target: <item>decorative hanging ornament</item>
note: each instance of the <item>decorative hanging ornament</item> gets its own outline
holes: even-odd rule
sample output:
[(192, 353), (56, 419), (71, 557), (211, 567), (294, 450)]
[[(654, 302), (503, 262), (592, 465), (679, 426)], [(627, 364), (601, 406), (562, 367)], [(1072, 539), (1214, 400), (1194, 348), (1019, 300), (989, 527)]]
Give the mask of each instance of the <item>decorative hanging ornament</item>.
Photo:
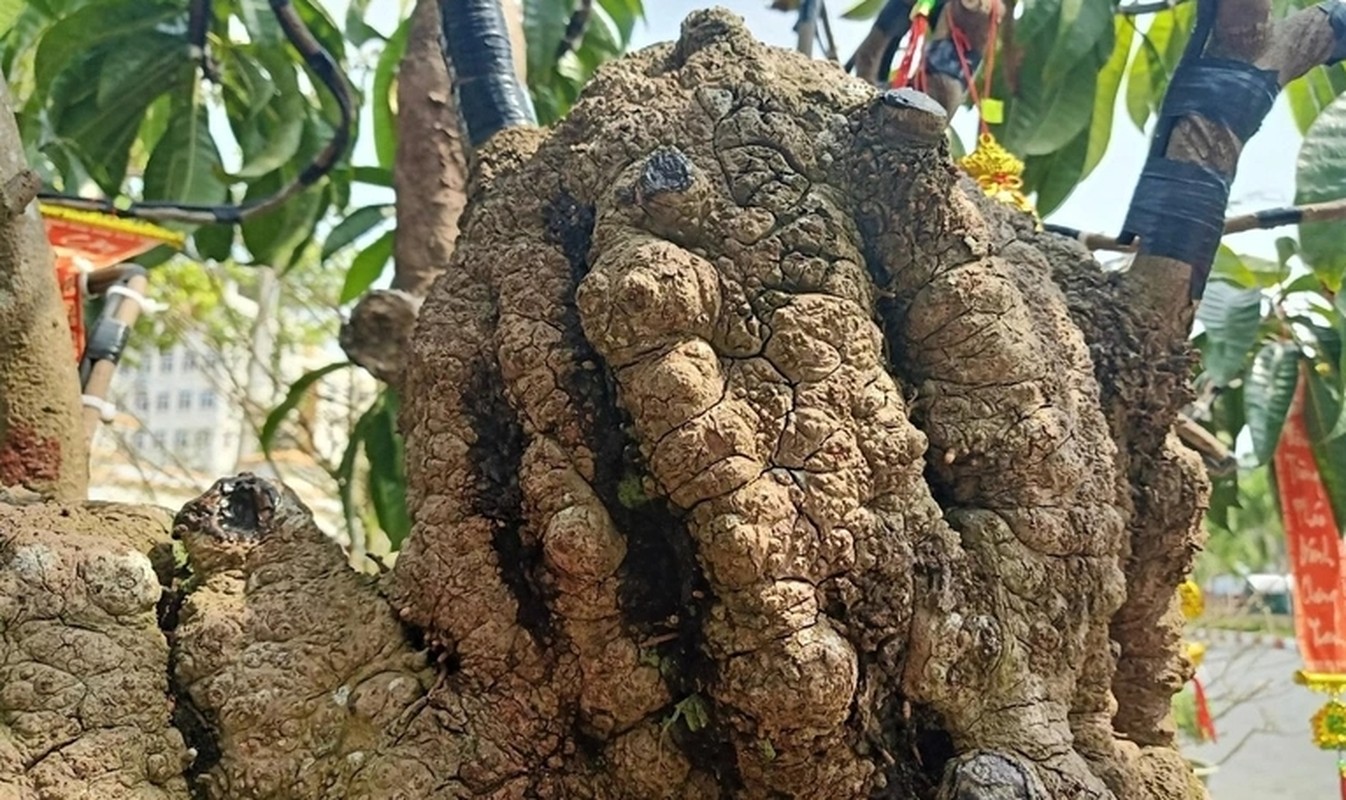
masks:
[(1032, 203), (1022, 191), (1024, 163), (998, 143), (990, 132), (983, 132), (979, 137), (976, 149), (959, 160), (959, 164), (979, 185), (987, 196), (1015, 207), (1036, 217), (1036, 213)]
[[(1214, 719), (1204, 687), (1198, 675), (1194, 673), (1191, 679), (1193, 686), (1197, 731), (1202, 740), (1213, 742), (1218, 740), (1214, 724)], [(1204, 611), (1204, 598), (1200, 585), (1189, 579), (1182, 582), (1178, 587), (1179, 604), (1184, 617), (1189, 622), (1199, 617)], [(1186, 642), (1185, 653), (1194, 670), (1201, 666), (1206, 652), (1206, 644), (1198, 642)]]
[(1321, 748), (1337, 751), (1341, 797), (1346, 800), (1346, 706), (1339, 698), (1346, 690), (1346, 599), (1341, 588), (1346, 582), (1346, 546), (1323, 483), (1309, 436), (1304, 409), (1306, 374), (1302, 364), (1298, 385), (1274, 454), (1273, 467), (1293, 580), (1292, 591), (1296, 644), (1305, 667), (1294, 676), (1296, 681), (1311, 690), (1328, 695), (1328, 702), (1311, 718), (1312, 741)]
[(86, 292), (84, 285), (86, 275), (90, 272), (130, 260), (160, 245), (181, 248), (185, 240), (185, 235), (139, 220), (122, 218), (106, 214), (41, 203), (39, 209), (44, 221), (47, 236), (55, 256), (55, 266), (64, 304), (66, 308), (77, 361), (81, 358), (85, 347), (84, 305)]

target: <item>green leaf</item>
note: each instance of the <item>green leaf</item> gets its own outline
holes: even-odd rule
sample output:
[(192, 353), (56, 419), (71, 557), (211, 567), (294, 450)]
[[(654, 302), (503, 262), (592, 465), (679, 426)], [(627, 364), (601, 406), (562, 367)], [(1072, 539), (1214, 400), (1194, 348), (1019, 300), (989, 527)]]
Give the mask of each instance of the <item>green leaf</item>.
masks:
[(384, 38), (381, 33), (365, 22), (365, 16), (368, 10), (369, 0), (352, 0), (347, 8), (346, 23), (346, 37), (350, 42), (359, 47), (372, 40)]
[(1090, 132), (1085, 130), (1063, 148), (1046, 156), (1029, 156), (1025, 162), (1025, 188), (1036, 192), (1035, 204), (1040, 215), (1048, 215), (1063, 203), (1080, 183), (1090, 138)]
[(554, 0), (523, 0), (524, 17), (523, 21), (526, 44), (526, 54), (527, 74), (530, 86), (545, 79), (555, 68), (555, 56), (572, 12), (571, 4)]
[(8, 34), (11, 29), (15, 24), (25, 9), (26, 3), (22, 0), (0, 0), (0, 36)]
[(1083, 76), (1071, 74), (1083, 57), (1096, 47), (1101, 40), (1111, 35), (1114, 25), (1112, 0), (1061, 0), (1061, 7), (1055, 40), (1052, 44), (1042, 72), (1042, 80), (1055, 83), (1069, 79), (1082, 80)]
[[(1343, 413), (1342, 386), (1312, 368), (1306, 371), (1305, 424), (1321, 480), (1330, 500), (1339, 529), (1346, 530), (1346, 435), (1346, 413)], [(1333, 370), (1338, 379), (1340, 375)]]
[(277, 432), (284, 421), (308, 395), (311, 388), (324, 377), (338, 370), (352, 366), (352, 362), (336, 362), (304, 374), (292, 384), (283, 401), (270, 412), (265, 420), (259, 435), (259, 442), (265, 453), (270, 456)]
[(612, 20), (619, 32), (621, 41), (624, 46), (629, 43), (634, 29), (635, 21), (644, 19), (643, 3), (639, 0), (598, 0), (598, 5)]
[(410, 23), (409, 19), (403, 21), (386, 44), (378, 59), (373, 82), (372, 95), (372, 109), (374, 142), (379, 166), (391, 169), (395, 157), (397, 140), (396, 118), (393, 109), (394, 79), (405, 51)]
[(239, 16), (251, 42), (267, 47), (280, 47), (286, 44), (283, 30), (274, 15), (267, 0), (237, 0)]
[[(242, 224), (243, 240), (256, 262), (283, 268), (290, 264), (305, 243), (311, 240), (318, 215), (326, 204), (324, 188), (321, 183), (307, 189), (269, 213), (255, 216)], [(315, 123), (311, 118), (306, 126), (304, 139), (298, 158), (293, 162), (251, 183), (244, 198), (245, 202), (260, 200), (280, 190), (284, 184), (298, 175), (311, 153), (316, 152), (324, 143)]]
[(860, 20), (867, 20), (876, 17), (885, 4), (886, 0), (861, 0), (842, 14), (843, 19)]
[(366, 184), (393, 188), (393, 181), (391, 169), (383, 167), (365, 166), (354, 166), (353, 171), (353, 177), (355, 181)]
[[(1153, 75), (1160, 67), (1159, 53), (1147, 34), (1142, 33), (1140, 47), (1133, 60), (1126, 79), (1126, 104), (1129, 117), (1138, 130), (1143, 132), (1152, 111), (1157, 107), (1158, 95), (1155, 90), (1155, 79)], [(1134, 22), (1130, 16), (1123, 17), (1134, 31)]]
[(389, 230), (357, 255), (347, 273), (340, 295), (339, 302), (343, 304), (350, 302), (364, 294), (381, 275), (392, 254), (394, 239), (394, 232)]
[(232, 255), (232, 250), (237, 232), (236, 226), (231, 224), (215, 224), (202, 226), (193, 232), (192, 237), (197, 254), (202, 258), (217, 261), (227, 261)]
[(390, 204), (369, 205), (355, 210), (333, 228), (327, 237), (323, 245), (320, 258), (325, 261), (333, 255), (379, 224), (393, 216), (394, 206)]
[[(153, 33), (160, 24), (184, 16), (182, 9), (138, 0), (101, 0), (80, 8), (53, 25), (40, 40), (35, 56), (34, 73), (38, 96), (45, 96), (57, 75), (76, 59), (89, 54), (103, 45), (115, 43), (114, 49), (135, 48), (140, 38)], [(180, 48), (186, 53), (185, 43)]]
[(1125, 15), (1119, 15), (1115, 23), (1113, 49), (1099, 73), (1094, 98), (1094, 108), (1089, 130), (1088, 145), (1081, 174), (1081, 179), (1091, 173), (1105, 154), (1110, 140), (1117, 93), (1124, 77), (1133, 39), (1134, 27)]
[[(1295, 205), (1346, 198), (1346, 96), (1338, 98), (1320, 114), (1310, 127), (1300, 148), (1297, 166)], [(1300, 256), (1332, 292), (1340, 292), (1346, 269), (1346, 225), (1339, 223), (1304, 223), (1299, 226)]]
[(393, 390), (389, 387), (376, 405), (377, 412), (372, 416), (364, 443), (365, 454), (369, 464), (368, 482), (370, 495), (379, 525), (387, 536), (393, 550), (398, 550), (410, 531), (411, 526), (406, 495), (407, 485), (403, 441), (397, 430), (398, 400)]
[(1245, 410), (1255, 455), (1259, 464), (1267, 463), (1272, 457), (1294, 394), (1298, 378), (1300, 354), (1297, 346), (1284, 342), (1273, 342), (1264, 346), (1256, 355), (1244, 391)]
[(1289, 271), (1282, 262), (1273, 262), (1256, 256), (1235, 254), (1227, 245), (1222, 244), (1217, 252), (1216, 259), (1212, 269), (1212, 277), (1221, 278), (1242, 288), (1271, 288), (1284, 280)]
[(158, 142), (147, 164), (144, 175), (144, 197), (149, 200), (167, 200), (180, 203), (212, 205), (222, 202), (227, 196), (227, 187), (220, 177), (223, 171), (220, 154), (210, 133), (205, 108), (196, 110), (181, 109)]
[(1239, 289), (1223, 281), (1211, 281), (1197, 309), (1197, 318), (1205, 328), (1206, 336), (1202, 357), (1205, 372), (1215, 386), (1224, 387), (1243, 374), (1251, 350), (1256, 342), (1262, 318), (1261, 310), (1263, 297), (1259, 289)]

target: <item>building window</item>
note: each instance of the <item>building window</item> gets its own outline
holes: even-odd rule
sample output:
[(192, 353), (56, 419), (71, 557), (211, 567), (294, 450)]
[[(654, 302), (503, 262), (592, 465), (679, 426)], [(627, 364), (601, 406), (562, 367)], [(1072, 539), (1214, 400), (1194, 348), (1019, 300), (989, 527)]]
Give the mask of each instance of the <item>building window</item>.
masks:
[(201, 429), (196, 431), (195, 436), (195, 445), (196, 449), (204, 451), (209, 447), (212, 433), (210, 429)]
[(170, 373), (173, 369), (174, 355), (171, 350), (160, 353), (159, 370), (164, 373)]
[(149, 401), (149, 397), (147, 393), (141, 392), (136, 394), (134, 402), (134, 407), (136, 411), (143, 412), (148, 411), (150, 406)]
[(157, 394), (155, 408), (160, 411), (167, 411), (170, 407), (170, 393), (166, 391), (162, 391)]
[(183, 370), (185, 372), (191, 372), (195, 371), (198, 365), (198, 361), (196, 353), (192, 351), (185, 352)]
[(190, 390), (182, 390), (179, 392), (178, 403), (178, 410), (185, 410), (190, 409), (191, 405), (192, 393)]
[(189, 440), (189, 433), (185, 430), (179, 429), (174, 432), (173, 442), (176, 449), (181, 450), (185, 449), (187, 447)]
[(216, 404), (216, 395), (214, 390), (204, 390), (200, 393), (199, 400), (199, 407), (203, 409), (213, 409)]

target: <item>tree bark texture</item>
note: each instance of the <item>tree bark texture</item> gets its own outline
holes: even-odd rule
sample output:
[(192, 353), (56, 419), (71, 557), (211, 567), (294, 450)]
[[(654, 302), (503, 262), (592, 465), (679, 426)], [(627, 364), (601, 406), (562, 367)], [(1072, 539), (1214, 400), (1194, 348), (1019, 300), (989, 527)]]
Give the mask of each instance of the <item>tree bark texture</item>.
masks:
[[(135, 704), (201, 798), (1051, 798), (1196, 799), (1206, 795), (1176, 750), (1166, 703), (1191, 668), (1179, 657), (1175, 589), (1195, 554), (1206, 485), (1199, 460), (1170, 434), (1191, 365), (1185, 342), (1077, 244), (1036, 230), (1032, 219), (987, 200), (950, 162), (942, 107), (916, 92), (879, 93), (828, 65), (757, 44), (735, 16), (714, 10), (690, 16), (677, 43), (650, 48), (601, 69), (575, 110), (552, 131), (506, 130), (478, 153), (474, 194), (450, 267), (433, 285), (412, 338), (402, 397), (415, 528), (393, 570), (377, 579), (355, 574), (289, 491), (247, 476), (223, 481), (176, 517), (186, 566), (159, 566), (168, 590), (157, 611), (169, 647), (132, 656), (147, 675), (169, 676), (178, 749), (163, 706), (109, 692), (106, 704)], [(28, 663), (55, 675), (25, 696), (0, 690), (0, 796), (63, 797), (38, 769), (99, 730), (97, 720), (52, 687), (93, 680), (40, 637), (44, 613), (31, 564), (69, 571), (68, 597), (97, 592), (81, 562), (95, 552), (61, 550), (50, 506), (18, 509), (31, 541), (0, 530), (0, 581), (30, 581), (21, 608), (0, 615), (0, 664)], [(121, 614), (90, 617), (91, 637), (150, 630), (145, 603)], [(123, 797), (150, 785), (149, 755), (121, 762)], [(36, 712), (71, 726), (59, 743), (11, 721)], [(139, 564), (136, 546), (105, 544), (110, 558)], [(72, 759), (61, 774), (86, 777), (105, 765)], [(164, 777), (155, 790), (183, 798), (185, 785)], [(56, 554), (18, 558), (22, 546)]]
[(0, 487), (20, 487), (68, 501), (84, 497), (88, 473), (88, 453), (83, 434), (77, 367), (67, 317), (59, 292), (52, 256), (34, 197), (40, 183), (28, 169), (7, 86), (0, 77)]

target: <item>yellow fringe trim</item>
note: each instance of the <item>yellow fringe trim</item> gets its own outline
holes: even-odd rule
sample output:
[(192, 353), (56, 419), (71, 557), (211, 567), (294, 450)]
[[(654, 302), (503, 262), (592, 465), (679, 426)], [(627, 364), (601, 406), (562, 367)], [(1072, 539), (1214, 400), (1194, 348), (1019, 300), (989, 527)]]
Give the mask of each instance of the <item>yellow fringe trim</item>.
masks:
[(1022, 191), (1022, 174), (1025, 167), (1024, 163), (1004, 148), (988, 132), (980, 135), (977, 146), (973, 152), (960, 159), (959, 164), (979, 185), (988, 196), (1036, 216), (1033, 205)]
[(117, 217), (106, 213), (70, 208), (52, 204), (40, 203), (39, 210), (43, 216), (78, 223), (113, 231), (146, 237), (180, 248), (185, 244), (185, 234), (169, 230), (142, 220)]

